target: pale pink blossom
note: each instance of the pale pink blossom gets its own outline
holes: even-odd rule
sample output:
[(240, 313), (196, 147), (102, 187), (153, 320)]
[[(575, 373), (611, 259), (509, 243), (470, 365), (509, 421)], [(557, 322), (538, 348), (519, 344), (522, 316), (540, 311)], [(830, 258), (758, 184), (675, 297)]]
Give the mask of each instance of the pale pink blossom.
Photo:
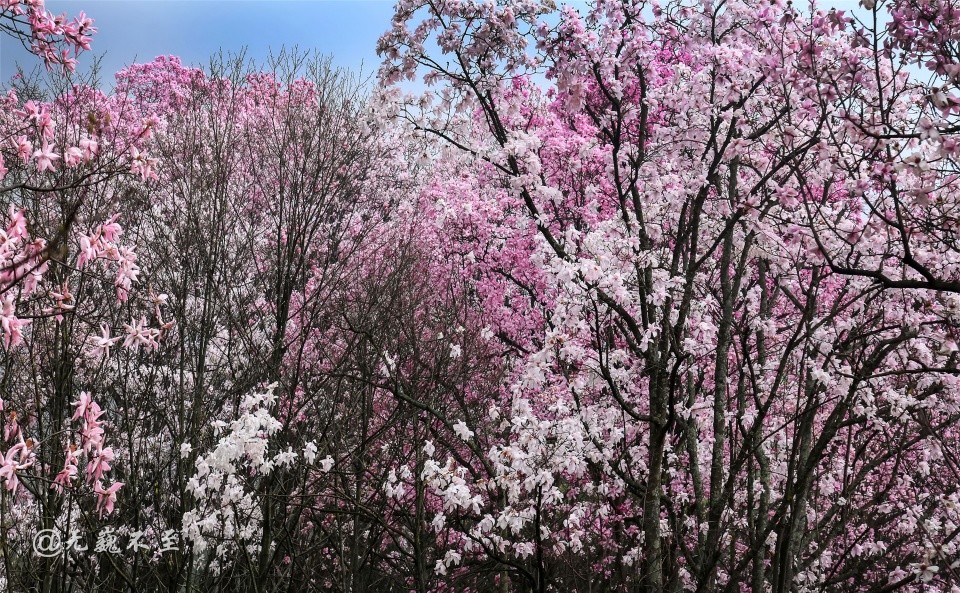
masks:
[(36, 162), (36, 167), (38, 172), (49, 171), (55, 171), (54, 161), (55, 161), (60, 159), (60, 155), (54, 152), (52, 147), (48, 142), (44, 141), (42, 148), (37, 150), (32, 154)]
[(101, 516), (111, 514), (117, 501), (117, 491), (121, 489), (125, 484), (121, 482), (116, 482), (107, 488), (104, 488), (102, 482), (98, 481), (94, 487), (94, 493), (98, 496), (97, 509)]

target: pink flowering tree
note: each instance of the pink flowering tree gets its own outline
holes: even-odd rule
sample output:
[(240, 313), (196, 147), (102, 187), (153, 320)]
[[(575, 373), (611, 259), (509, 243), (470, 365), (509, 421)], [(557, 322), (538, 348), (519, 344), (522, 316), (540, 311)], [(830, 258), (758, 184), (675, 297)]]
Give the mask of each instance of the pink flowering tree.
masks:
[[(352, 545), (355, 552), (338, 578), (355, 579), (368, 545), (357, 538), (349, 545), (347, 521), (331, 527), (325, 508), (357, 514), (349, 500), (329, 493), (358, 491), (345, 485), (352, 481), (377, 494), (382, 481), (363, 472), (340, 474), (342, 483), (327, 481), (336, 460), (351, 456), (361, 434), (378, 420), (356, 427), (351, 412), (366, 405), (370, 390), (353, 392), (342, 361), (356, 355), (342, 321), (365, 277), (379, 275), (384, 259), (373, 260), (397, 235), (390, 230), (399, 201), (408, 186), (400, 134), (387, 134), (365, 111), (365, 97), (347, 75), (323, 63), (292, 54), (279, 57), (262, 72), (228, 59), (207, 73), (166, 57), (119, 72), (115, 91), (131, 114), (152, 114), (148, 164), (156, 179), (119, 186), (130, 208), (123, 212), (124, 229), (143, 269), (126, 304), (101, 308), (88, 344), (101, 362), (92, 376), (115, 405), (114, 430), (127, 437), (115, 450), (125, 481), (112, 526), (140, 530), (152, 546), (167, 529), (184, 530), (179, 548), (162, 554), (139, 552), (114, 561), (87, 560), (89, 585), (135, 584), (138, 588), (215, 586), (260, 591), (281, 579), (288, 583), (305, 572), (330, 577), (315, 538), (326, 539), (318, 525), (330, 530), (327, 549)], [(271, 418), (269, 435), (241, 429), (253, 407)], [(269, 405), (243, 403), (273, 384)], [(249, 440), (263, 444), (262, 456), (249, 457), (241, 450)], [(228, 514), (210, 511), (233, 501), (238, 505)], [(239, 432), (224, 429), (240, 421)], [(116, 327), (121, 315), (127, 328)]]
[(123, 211), (141, 183), (152, 179), (151, 160), (145, 153), (155, 122), (151, 115), (130, 109), (123, 94), (107, 95), (68, 76), (78, 51), (89, 48), (92, 21), (82, 14), (73, 21), (51, 15), (40, 2), (6, 2), (0, 15), (5, 31), (21, 39), (50, 66), (62, 66), (45, 94), (21, 80), (4, 93), (0, 130), (0, 190), (5, 214), (0, 242), (0, 325), (2, 329), (3, 425), (0, 516), (6, 527), (2, 535), (4, 554), (4, 587), (15, 588), (33, 582), (50, 591), (70, 570), (75, 557), (65, 553), (61, 559), (34, 558), (31, 539), (38, 531), (51, 530), (65, 543), (78, 532), (111, 520), (124, 484), (113, 470), (122, 453), (109, 436), (117, 407), (102, 378), (110, 369), (111, 348), (155, 348), (159, 332), (142, 319), (146, 312), (161, 315), (159, 305), (138, 292), (140, 271), (135, 250), (124, 235)]
[(48, 11), (43, 0), (4, 0), (0, 5), (0, 26), (5, 34), (9, 35), (42, 60), (48, 69), (57, 68), (68, 71), (73, 71), (76, 65), (76, 58), (83, 50), (90, 50), (91, 36), (96, 33), (92, 20), (83, 12), (72, 18), (65, 14), (55, 15)]
[(438, 174), (424, 195), (442, 252), (467, 264), (490, 332), (513, 358), (508, 411), (497, 444), (488, 452), (498, 479), (478, 476), (453, 453), (421, 474), (446, 501), (433, 525), (451, 548), (437, 571), (476, 570), (493, 560), (502, 572), (502, 585), (522, 590), (585, 589), (597, 582), (618, 590), (920, 590), (956, 582), (956, 461), (947, 451), (956, 444), (955, 245), (943, 230), (956, 203), (949, 174), (950, 90), (915, 81), (905, 68), (920, 59), (941, 77), (949, 70), (949, 29), (930, 7), (891, 2), (889, 31), (868, 17), (864, 26), (840, 11), (751, 2), (713, 4), (596, 2), (584, 11), (531, 1), (497, 3), (399, 2), (393, 28), (381, 40), (383, 82), (421, 77), (429, 92), (399, 104), (412, 133), (434, 139)]

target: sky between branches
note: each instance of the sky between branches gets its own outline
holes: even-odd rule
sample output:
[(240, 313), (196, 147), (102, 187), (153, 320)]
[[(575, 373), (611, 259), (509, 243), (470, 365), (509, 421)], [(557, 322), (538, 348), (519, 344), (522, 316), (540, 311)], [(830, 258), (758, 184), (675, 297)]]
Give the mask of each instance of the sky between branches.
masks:
[[(185, 64), (203, 65), (221, 49), (234, 53), (246, 48), (248, 56), (259, 61), (267, 57), (270, 49), (295, 46), (334, 55), (337, 65), (372, 73), (378, 64), (375, 48), (377, 37), (388, 28), (392, 14), (392, 2), (387, 0), (49, 0), (46, 7), (55, 14), (65, 12), (72, 15), (82, 10), (94, 19), (99, 32), (94, 36), (93, 51), (81, 56), (80, 71), (88, 67), (93, 55), (103, 55), (102, 74), (106, 83), (112, 82), (112, 73), (134, 62), (147, 62), (159, 55), (178, 55)], [(0, 49), (0, 78), (7, 80), (14, 72), (17, 61), (35, 67), (36, 61), (13, 40), (4, 36)]]
[[(377, 39), (390, 25), (393, 0), (47, 0), (47, 8), (55, 14), (65, 12), (72, 15), (82, 10), (94, 19), (99, 32), (94, 36), (93, 51), (81, 55), (79, 71), (87, 70), (94, 56), (102, 57), (101, 68), (102, 82), (110, 86), (113, 73), (134, 62), (148, 62), (159, 55), (177, 55), (185, 64), (203, 66), (221, 49), (231, 54), (245, 50), (248, 57), (260, 62), (267, 58), (271, 50), (294, 46), (333, 55), (335, 64), (368, 74), (374, 73), (379, 63), (375, 50)], [(0, 80), (6, 82), (16, 71), (17, 62), (36, 68), (36, 60), (7, 35), (0, 39)], [(858, 8), (856, 0), (825, 0), (821, 3), (847, 11)], [(576, 0), (567, 4), (584, 5), (586, 0)]]

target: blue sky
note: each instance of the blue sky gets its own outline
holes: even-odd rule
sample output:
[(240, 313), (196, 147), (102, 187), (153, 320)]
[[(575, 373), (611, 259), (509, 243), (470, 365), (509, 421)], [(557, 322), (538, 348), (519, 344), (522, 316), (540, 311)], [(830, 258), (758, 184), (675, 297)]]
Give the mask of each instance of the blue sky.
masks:
[[(92, 45), (92, 54), (105, 54), (102, 64), (103, 83), (112, 83), (112, 73), (133, 62), (147, 62), (159, 55), (178, 55), (186, 64), (203, 65), (221, 49), (237, 52), (246, 47), (248, 56), (258, 60), (267, 56), (270, 49), (294, 46), (333, 55), (336, 65), (357, 69), (362, 65), (365, 73), (374, 72), (379, 63), (375, 50), (377, 38), (390, 27), (393, 2), (389, 0), (46, 0), (47, 8), (56, 14), (65, 12), (72, 16), (82, 10), (94, 19), (98, 30)], [(14, 72), (17, 61), (33, 66), (39, 63), (7, 35), (0, 37), (0, 79), (7, 80)], [(81, 60), (81, 70), (91, 59), (86, 54)]]
[[(81, 70), (90, 62), (91, 54), (104, 56), (102, 64), (102, 83), (111, 85), (113, 73), (131, 63), (149, 61), (159, 55), (178, 55), (186, 64), (203, 66), (221, 49), (234, 53), (246, 48), (248, 57), (260, 60), (267, 56), (270, 49), (294, 46), (333, 55), (336, 65), (373, 74), (380, 63), (374, 50), (378, 36), (390, 27), (393, 0), (47, 0), (48, 10), (73, 15), (82, 10), (92, 17), (99, 30), (94, 38), (93, 49), (81, 58)], [(7, 35), (0, 35), (0, 81), (6, 81), (14, 72), (17, 61), (33, 67), (40, 63)], [(856, 7), (857, 0), (821, 0), (821, 4), (849, 10)]]

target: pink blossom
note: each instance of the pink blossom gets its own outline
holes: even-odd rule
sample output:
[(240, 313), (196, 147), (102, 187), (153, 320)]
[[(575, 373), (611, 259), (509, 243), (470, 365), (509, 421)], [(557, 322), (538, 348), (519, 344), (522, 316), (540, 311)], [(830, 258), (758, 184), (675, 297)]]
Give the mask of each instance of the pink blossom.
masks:
[(104, 324), (101, 324), (101, 335), (91, 336), (88, 341), (91, 345), (90, 350), (91, 355), (96, 356), (103, 356), (108, 359), (110, 355), (110, 348), (119, 341), (122, 337), (111, 337), (110, 332), (110, 328)]
[(28, 161), (33, 153), (33, 146), (26, 136), (19, 136), (13, 140), (14, 147), (20, 160), (25, 162)]
[(44, 141), (42, 148), (37, 150), (33, 153), (33, 157), (36, 161), (37, 171), (41, 172), (46, 171), (55, 171), (54, 161), (59, 160), (60, 156), (59, 154), (53, 152), (53, 148), (48, 142)]
[(89, 481), (99, 481), (105, 472), (108, 472), (111, 468), (110, 462), (115, 458), (112, 448), (106, 447), (95, 452), (87, 465), (86, 472)]
[(83, 152), (79, 147), (68, 147), (64, 153), (64, 163), (69, 167), (74, 167), (83, 162), (84, 157)]
[(71, 404), (75, 407), (75, 411), (71, 419), (73, 421), (80, 419), (85, 418), (92, 403), (92, 399), (89, 393), (85, 391), (81, 391), (78, 400)]
[(98, 481), (93, 488), (98, 497), (97, 509), (101, 516), (112, 513), (117, 499), (116, 492), (125, 485), (121, 482), (116, 482), (104, 490), (102, 482)]

